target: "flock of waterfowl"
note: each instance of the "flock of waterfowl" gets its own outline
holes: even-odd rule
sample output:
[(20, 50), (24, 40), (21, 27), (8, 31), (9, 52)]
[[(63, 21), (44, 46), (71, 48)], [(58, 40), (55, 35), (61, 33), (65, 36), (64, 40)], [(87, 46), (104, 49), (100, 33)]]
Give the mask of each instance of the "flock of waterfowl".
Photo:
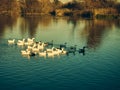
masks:
[(39, 55), (40, 57), (44, 57), (48, 56), (46, 57), (51, 57), (63, 55), (70, 55), (68, 54), (73, 53), (75, 55), (76, 52), (81, 53), (84, 55), (85, 55), (85, 47), (86, 49), (85, 45), (82, 49), (78, 49), (78, 51), (76, 47), (77, 45), (72, 46), (68, 47), (67, 47), (66, 43), (58, 45), (58, 47), (55, 47), (53, 43), (53, 39), (51, 42), (46, 42), (38, 41), (40, 42), (35, 42), (35, 38), (26, 38), (28, 39), (17, 40), (17, 41), (14, 39), (8, 40), (8, 44), (14, 44), (19, 46), (23, 46), (27, 47), (23, 50), (21, 50), (21, 55), (26, 56), (34, 56)]

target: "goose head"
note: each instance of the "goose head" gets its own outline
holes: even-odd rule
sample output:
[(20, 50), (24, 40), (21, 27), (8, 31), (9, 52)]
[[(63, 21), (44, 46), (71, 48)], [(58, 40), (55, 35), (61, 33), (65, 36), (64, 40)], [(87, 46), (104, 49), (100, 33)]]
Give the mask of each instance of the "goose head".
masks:
[(54, 48), (56, 47), (52, 47), (52, 51)]
[(23, 38), (23, 41), (25, 41), (25, 38)]
[(32, 38), (33, 41), (35, 38)]

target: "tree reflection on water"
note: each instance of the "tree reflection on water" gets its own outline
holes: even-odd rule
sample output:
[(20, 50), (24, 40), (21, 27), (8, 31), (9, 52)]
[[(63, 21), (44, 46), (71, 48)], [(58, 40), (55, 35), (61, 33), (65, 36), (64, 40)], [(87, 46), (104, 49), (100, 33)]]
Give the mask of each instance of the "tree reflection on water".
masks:
[[(88, 20), (80, 18), (74, 17), (75, 18), (69, 17), (57, 17), (47, 16), (43, 16), (37, 17), (39, 16), (23, 17), (16, 17), (4, 16), (0, 16), (0, 39), (4, 37), (5, 31), (7, 27), (9, 30), (13, 30), (12, 28), (19, 22), (18, 28), (19, 28), (21, 36), (27, 33), (27, 31), (29, 35), (27, 35), (31, 38), (36, 36), (36, 34), (41, 34), (36, 32), (44, 30), (46, 30), (46, 31), (54, 25), (55, 28), (53, 29), (57, 29), (60, 30), (64, 28), (64, 27), (60, 27), (59, 29), (57, 25), (61, 24), (61, 22), (63, 23), (65, 27), (67, 27), (66, 29), (70, 29), (72, 30), (69, 30), (70, 36), (70, 38), (74, 38), (74, 35), (76, 35), (76, 31), (80, 39), (82, 38), (82, 39), (86, 40), (86, 45), (91, 48), (95, 48), (94, 49), (100, 46), (103, 40), (105, 33), (111, 31), (113, 27), (120, 28), (120, 21), (118, 20), (95, 20), (97, 19), (92, 20)], [(81, 28), (82, 24), (84, 24), (83, 28)], [(68, 28), (69, 26), (70, 25), (73, 27)], [(39, 30), (38, 27), (41, 27)], [(55, 30), (54, 32), (56, 32)]]
[(105, 33), (109, 31), (110, 29), (111, 31), (114, 26), (117, 27), (119, 27), (120, 29), (119, 25), (119, 23), (120, 25), (119, 20), (90, 20), (86, 22), (85, 27), (83, 31), (84, 35), (83, 33), (84, 37), (88, 38), (87, 39), (87, 44), (90, 48), (94, 48), (95, 49), (97, 47), (99, 47), (103, 39)]
[(5, 27), (6, 29), (8, 27), (11, 31), (14, 25), (15, 25), (17, 21), (17, 17), (15, 15), (14, 17), (10, 16), (0, 16), (0, 40), (4, 35), (5, 31)]

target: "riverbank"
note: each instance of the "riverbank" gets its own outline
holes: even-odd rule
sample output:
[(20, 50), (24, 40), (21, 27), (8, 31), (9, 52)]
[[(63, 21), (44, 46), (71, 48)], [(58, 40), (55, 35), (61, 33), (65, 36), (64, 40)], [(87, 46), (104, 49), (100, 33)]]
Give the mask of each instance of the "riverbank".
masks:
[[(36, 16), (47, 15), (63, 17), (65, 16), (74, 17), (88, 18), (107, 19), (119, 19), (120, 17), (120, 12), (119, 8), (120, 4), (116, 2), (112, 2), (109, 1), (104, 3), (100, 1), (93, 2), (93, 1), (88, 2), (84, 1), (83, 2), (73, 1), (67, 3), (63, 3), (58, 0), (58, 1), (51, 2), (50, 0), (42, 0), (26, 1), (28, 0), (22, 1), (11, 1), (9, 2), (6, 0), (0, 2), (0, 15), (5, 15), (12, 16), (17, 15), (25, 17), (26, 16)], [(112, 7), (111, 4), (111, 2), (112, 3)]]
[(77, 11), (63, 10), (58, 10), (48, 13), (21, 13), (23, 14), (19, 13), (21, 14), (17, 13), (4, 11), (0, 13), (0, 16), (13, 16), (11, 17), (16, 16), (20, 16), (24, 17), (33, 16), (50, 16), (63, 17), (67, 17), (65, 16), (70, 17), (84, 18), (93, 19), (120, 19), (120, 14), (96, 14), (96, 15), (93, 13), (89, 11), (81, 11), (75, 10)]

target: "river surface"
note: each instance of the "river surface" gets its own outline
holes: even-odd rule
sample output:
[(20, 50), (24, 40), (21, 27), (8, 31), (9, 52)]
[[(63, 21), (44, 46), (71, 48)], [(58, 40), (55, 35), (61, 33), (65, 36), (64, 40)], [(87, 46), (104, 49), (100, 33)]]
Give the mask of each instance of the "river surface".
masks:
[[(120, 20), (96, 20), (84, 19), (64, 17), (52, 17), (48, 16), (34, 17), (11, 17), (1, 16), (0, 19), (0, 90), (120, 90)], [(79, 54), (77, 51), (75, 55), (71, 54), (73, 53), (69, 54), (69, 56), (65, 55), (56, 56), (52, 58), (47, 57), (45, 58), (37, 56), (33, 57), (23, 57), (20, 51), (25, 47), (19, 47), (16, 45), (8, 45), (7, 39), (13, 39), (17, 40), (25, 38), (33, 38), (34, 36), (36, 42), (42, 41), (43, 42), (49, 42), (52, 40), (55, 45), (63, 44), (67, 41), (67, 47), (77, 45), (77, 49), (81, 48), (85, 46), (89, 47), (85, 49), (85, 55)]]

